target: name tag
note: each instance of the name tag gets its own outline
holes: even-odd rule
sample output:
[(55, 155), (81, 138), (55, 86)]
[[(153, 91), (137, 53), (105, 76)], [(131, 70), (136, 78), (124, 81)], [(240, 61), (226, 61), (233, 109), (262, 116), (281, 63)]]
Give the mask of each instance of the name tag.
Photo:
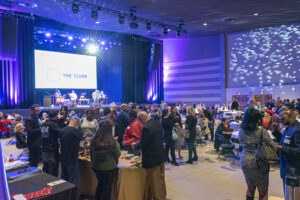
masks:
[(290, 136), (286, 136), (284, 140), (284, 143), (289, 145), (291, 141), (289, 140), (291, 139)]

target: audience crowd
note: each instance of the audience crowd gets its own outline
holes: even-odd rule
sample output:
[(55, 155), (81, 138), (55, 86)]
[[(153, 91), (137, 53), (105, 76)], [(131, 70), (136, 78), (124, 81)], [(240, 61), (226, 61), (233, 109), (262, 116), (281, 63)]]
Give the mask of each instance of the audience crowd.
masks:
[[(269, 179), (269, 162), (265, 161), (258, 162), (256, 156), (257, 147), (264, 141), (270, 143), (279, 155), (282, 181), (292, 168), (300, 176), (300, 99), (294, 100), (269, 99), (264, 106), (252, 99), (246, 107), (242, 107), (235, 97), (229, 105), (217, 105), (208, 107), (204, 104), (189, 106), (180, 102), (176, 105), (168, 105), (162, 101), (160, 105), (156, 104), (151, 105), (147, 104), (141, 105), (130, 103), (119, 106), (112, 104), (110, 108), (106, 107), (97, 109), (92, 107), (86, 110), (85, 115), (71, 111), (66, 106), (62, 106), (59, 111), (53, 110), (41, 114), (39, 105), (31, 106), (31, 116), (22, 116), (17, 114), (7, 115), (0, 112), (0, 138), (4, 137), (8, 138), (12, 136), (16, 138), (16, 145), (19, 149), (28, 148), (30, 166), (37, 167), (42, 160), (43, 171), (57, 177), (60, 162), (61, 166), (61, 178), (77, 185), (79, 171), (78, 166), (78, 157), (81, 141), (90, 141), (90, 154), (93, 169), (98, 180), (98, 185), (96, 195), (97, 199), (110, 199), (110, 193), (121, 149), (137, 155), (142, 155), (142, 165), (147, 171), (147, 175), (151, 182), (150, 187), (155, 199), (165, 199), (166, 193), (164, 178), (164, 162), (168, 162), (175, 166), (179, 166), (178, 160), (182, 159), (181, 149), (185, 148), (189, 151), (185, 164), (191, 164), (198, 161), (197, 147), (213, 142), (216, 151), (223, 154), (222, 147), (233, 142), (231, 137), (234, 130), (229, 124), (233, 121), (241, 124), (238, 136), (240, 147), (241, 167), (245, 177), (247, 187), (246, 200), (254, 199), (255, 188), (258, 188), (260, 199), (267, 199)], [(221, 113), (230, 111), (238, 114), (227, 117)], [(273, 140), (267, 132), (270, 132), (274, 139)]]

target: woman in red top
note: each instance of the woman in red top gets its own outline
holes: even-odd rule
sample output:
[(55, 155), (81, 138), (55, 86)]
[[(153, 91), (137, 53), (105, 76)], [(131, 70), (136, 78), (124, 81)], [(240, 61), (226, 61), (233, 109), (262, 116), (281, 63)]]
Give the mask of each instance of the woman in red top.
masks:
[(4, 117), (0, 122), (0, 127), (1, 133), (0, 138), (2, 137), (2, 133), (5, 133), (7, 138), (11, 137), (10, 136), (10, 133), (9, 126), (13, 125), (12, 124), (10, 119), (8, 119), (8, 115), (4, 115)]
[(129, 145), (129, 146), (133, 143), (139, 142), (141, 138), (141, 135), (143, 127), (141, 123), (137, 120), (137, 112), (133, 110), (132, 109), (129, 113), (129, 118), (130, 124), (126, 129), (123, 138), (123, 145)]

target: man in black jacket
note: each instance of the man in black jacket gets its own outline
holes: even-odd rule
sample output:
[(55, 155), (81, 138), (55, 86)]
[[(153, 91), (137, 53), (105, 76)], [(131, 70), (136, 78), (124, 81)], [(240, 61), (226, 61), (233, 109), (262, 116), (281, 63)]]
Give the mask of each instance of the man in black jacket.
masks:
[(58, 141), (61, 131), (61, 129), (56, 121), (58, 117), (57, 115), (57, 111), (53, 110), (51, 110), (48, 114), (49, 118), (43, 123), (41, 127), (42, 141), (42, 152), (43, 168), (43, 172), (45, 172), (57, 177), (58, 176), (59, 156), (59, 151), (58, 153), (59, 146)]
[(30, 166), (35, 167), (37, 167), (40, 160), (41, 148), (41, 132), (39, 115), (40, 113), (40, 109), (38, 105), (34, 105), (31, 107), (31, 111), (32, 113), (28, 119), (26, 120), (25, 125), (27, 133), (27, 141), (29, 152), (29, 158)]
[(239, 103), (236, 98), (237, 97), (233, 97), (233, 101), (231, 105), (231, 109), (234, 110), (239, 110)]
[(162, 135), (162, 128), (159, 123), (150, 118), (146, 112), (143, 111), (138, 114), (138, 119), (144, 126), (142, 132), (141, 141), (136, 144), (132, 144), (132, 147), (138, 149), (142, 149), (142, 164), (146, 171), (147, 175), (147, 179), (149, 182), (148, 187), (146, 192), (148, 199), (165, 200), (166, 198), (165, 172), (164, 161), (164, 151)]
[(121, 107), (121, 111), (119, 115), (117, 117), (116, 121), (120, 126), (120, 131), (121, 135), (119, 137), (118, 141), (120, 145), (122, 144), (123, 140), (123, 136), (127, 127), (128, 127), (130, 123), (129, 122), (128, 116), (129, 108), (128, 104), (122, 104)]

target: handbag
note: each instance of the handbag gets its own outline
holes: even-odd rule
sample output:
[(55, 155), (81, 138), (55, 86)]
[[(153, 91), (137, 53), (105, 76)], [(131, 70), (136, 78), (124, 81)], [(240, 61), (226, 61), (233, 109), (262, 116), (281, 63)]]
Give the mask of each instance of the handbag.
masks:
[(184, 138), (188, 139), (190, 137), (189, 130), (185, 129), (183, 131), (182, 129), (182, 134)]
[(172, 132), (172, 139), (176, 141), (177, 139), (178, 141), (178, 135), (175, 127), (173, 127)]
[(257, 162), (261, 161), (266, 162), (273, 161), (277, 161), (279, 160), (276, 148), (269, 142), (263, 139), (263, 135), (261, 134), (264, 134), (262, 129), (261, 133), (259, 147), (257, 151), (256, 152), (256, 158)]

